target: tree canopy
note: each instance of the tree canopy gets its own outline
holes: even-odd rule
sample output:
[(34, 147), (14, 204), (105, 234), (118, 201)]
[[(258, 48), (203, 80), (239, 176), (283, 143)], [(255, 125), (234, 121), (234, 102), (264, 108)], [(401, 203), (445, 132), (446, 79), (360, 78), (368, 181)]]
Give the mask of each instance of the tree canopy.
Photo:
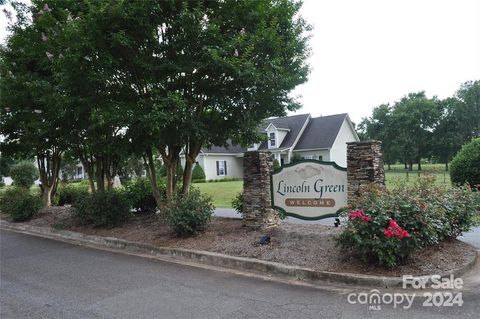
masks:
[(441, 100), (436, 98), (427, 98), (424, 92), (412, 93), (408, 94), (392, 105), (380, 105), (374, 109), (371, 116), (363, 119), (359, 126), (360, 134), (368, 139), (377, 139), (382, 141), (385, 162), (389, 165), (398, 161), (402, 162), (412, 170), (412, 163), (418, 163), (421, 170), (421, 159), (432, 159), (445, 164), (448, 169), (448, 163), (459, 150), (463, 144), (480, 135), (480, 80), (463, 83), (454, 96)]
[(2, 133), (6, 138), (2, 148), (14, 154), (23, 148), (39, 158), (56, 150), (56, 170), (60, 165), (61, 156), (66, 152), (80, 159), (89, 178), (92, 191), (102, 191), (109, 188), (121, 165), (136, 156), (143, 159), (158, 205), (162, 202), (157, 187), (156, 156), (161, 155), (167, 176), (167, 198), (173, 196), (177, 179), (175, 171), (182, 154), (186, 159), (182, 180), (184, 194), (189, 190), (195, 159), (203, 146), (227, 144), (227, 140), (247, 144), (260, 139), (256, 127), (265, 118), (284, 115), (300, 106), (290, 93), (298, 85), (306, 81), (309, 70), (306, 60), (309, 54), (308, 40), (310, 28), (299, 14), (301, 2), (292, 0), (234, 1), (121, 1), (107, 0), (57, 1), (33, 0), (30, 8), (19, 8), (17, 12), (21, 19), (11, 27), (12, 32), (2, 53), (2, 70), (1, 89), (10, 93), (0, 97)]

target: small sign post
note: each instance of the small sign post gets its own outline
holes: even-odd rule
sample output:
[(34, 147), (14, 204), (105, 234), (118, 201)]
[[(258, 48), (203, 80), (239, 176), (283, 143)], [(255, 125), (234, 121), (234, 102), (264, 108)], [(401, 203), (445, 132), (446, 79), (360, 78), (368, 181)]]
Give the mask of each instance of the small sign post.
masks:
[(347, 169), (339, 166), (333, 162), (326, 162), (314, 160), (303, 160), (299, 162), (282, 166), (280, 170), (271, 174), (271, 193), (272, 207), (280, 211), (286, 215), (306, 220), (317, 220), (325, 218), (338, 216), (338, 211), (347, 204), (348, 185), (347, 184)]

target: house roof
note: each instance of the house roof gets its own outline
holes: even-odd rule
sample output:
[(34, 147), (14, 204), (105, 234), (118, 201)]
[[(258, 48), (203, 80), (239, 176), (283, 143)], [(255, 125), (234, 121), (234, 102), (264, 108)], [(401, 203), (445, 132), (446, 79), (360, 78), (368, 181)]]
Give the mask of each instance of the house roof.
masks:
[(344, 113), (334, 115), (312, 118), (307, 126), (300, 139), (296, 145), (294, 150), (311, 149), (320, 149), (331, 148), (345, 119), (348, 115)]
[[(266, 119), (260, 127), (260, 130), (263, 131), (272, 123), (276, 128), (281, 129), (286, 129), (290, 130), (285, 137), (278, 149), (283, 149), (292, 147), (298, 136), (307, 119), (309, 118), (310, 114), (302, 114), (298, 115), (271, 119)], [(263, 141), (259, 146), (259, 150), (263, 150), (268, 149), (267, 141)]]
[[(348, 115), (345, 113), (314, 118), (311, 118), (309, 114), (304, 114), (265, 120), (259, 127), (260, 131), (264, 132), (271, 123), (278, 129), (284, 129), (289, 131), (279, 147), (273, 150), (284, 150), (295, 146), (295, 150), (326, 149), (332, 147), (334, 142), (345, 119)], [(212, 154), (232, 154), (245, 153), (247, 149), (238, 145), (232, 145), (229, 143), (227, 147), (221, 146), (213, 146), (207, 149), (201, 150), (205, 153)], [(305, 123), (309, 118), (310, 119), (306, 127), (296, 145), (294, 145)], [(263, 141), (258, 148), (260, 150), (267, 150), (268, 146), (267, 141)]]
[(213, 146), (209, 148), (201, 150), (205, 153), (218, 154), (234, 154), (243, 153), (247, 151), (247, 149), (238, 145), (232, 145), (230, 141), (226, 147), (224, 146)]

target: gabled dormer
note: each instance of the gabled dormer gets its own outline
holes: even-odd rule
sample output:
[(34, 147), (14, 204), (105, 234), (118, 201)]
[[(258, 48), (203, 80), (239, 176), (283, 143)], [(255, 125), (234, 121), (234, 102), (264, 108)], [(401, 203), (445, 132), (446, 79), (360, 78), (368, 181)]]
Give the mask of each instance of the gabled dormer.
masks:
[(272, 123), (270, 123), (265, 130), (268, 139), (267, 143), (268, 149), (274, 149), (280, 147), (280, 146), (287, 135), (290, 131), (291, 130), (287, 127), (278, 127), (276, 126)]

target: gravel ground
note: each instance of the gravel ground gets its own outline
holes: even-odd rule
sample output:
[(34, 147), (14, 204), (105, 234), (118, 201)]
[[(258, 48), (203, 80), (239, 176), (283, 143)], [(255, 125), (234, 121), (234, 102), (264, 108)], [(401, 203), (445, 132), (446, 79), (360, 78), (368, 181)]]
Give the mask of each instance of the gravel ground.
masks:
[[(242, 220), (236, 219), (215, 217), (206, 232), (190, 238), (177, 238), (162, 221), (160, 217), (153, 214), (138, 214), (130, 221), (122, 226), (109, 229), (97, 228), (75, 225), (71, 217), (73, 209), (66, 207), (53, 207), (41, 211), (37, 217), (26, 223), (37, 226), (49, 226), (61, 229), (66, 229), (92, 235), (108, 236), (163, 246), (203, 250), (237, 256), (248, 257), (306, 267), (318, 270), (341, 272), (396, 276), (404, 274), (419, 275), (441, 273), (461, 266), (476, 253), (470, 246), (457, 240), (447, 241), (435, 246), (418, 252), (411, 257), (406, 264), (392, 269), (363, 264), (354, 256), (341, 251), (336, 247), (334, 238), (342, 229), (331, 226), (312, 224), (298, 224), (284, 223), (278, 227), (265, 231), (251, 231), (242, 226)], [(271, 243), (267, 245), (259, 245), (258, 241), (262, 235), (271, 235)]]

